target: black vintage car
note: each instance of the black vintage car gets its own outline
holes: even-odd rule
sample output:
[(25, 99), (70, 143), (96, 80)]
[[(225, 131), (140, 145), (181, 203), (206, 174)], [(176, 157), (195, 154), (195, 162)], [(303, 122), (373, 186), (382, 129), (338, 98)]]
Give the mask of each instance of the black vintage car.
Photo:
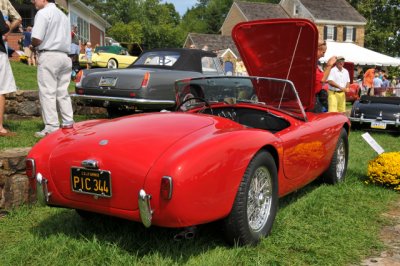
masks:
[(400, 97), (393, 96), (387, 97), (382, 97), (362, 95), (361, 98), (354, 103), (350, 115), (350, 119), (352, 123), (352, 127), (358, 128), (362, 127), (366, 128), (379, 130), (400, 131)]
[(98, 69), (82, 70), (77, 76), (75, 93), (71, 96), (80, 103), (89, 106), (97, 106), (106, 107), (110, 114), (117, 114), (121, 111), (126, 110), (151, 110), (172, 109), (175, 105), (175, 101), (174, 82), (177, 80), (196, 77), (209, 76), (224, 75), (220, 62), (215, 53), (196, 49), (173, 48), (169, 49), (154, 49), (143, 53), (132, 65), (125, 69)]

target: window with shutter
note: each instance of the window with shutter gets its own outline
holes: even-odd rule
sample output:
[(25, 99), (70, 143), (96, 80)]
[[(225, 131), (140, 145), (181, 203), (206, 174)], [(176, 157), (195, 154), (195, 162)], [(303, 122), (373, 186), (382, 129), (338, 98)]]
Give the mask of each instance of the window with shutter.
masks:
[(334, 41), (336, 36), (335, 35), (335, 27), (331, 25), (324, 26), (326, 27), (326, 40)]
[(345, 27), (346, 32), (345, 36), (344, 41), (349, 42), (353, 42), (353, 35), (354, 27)]

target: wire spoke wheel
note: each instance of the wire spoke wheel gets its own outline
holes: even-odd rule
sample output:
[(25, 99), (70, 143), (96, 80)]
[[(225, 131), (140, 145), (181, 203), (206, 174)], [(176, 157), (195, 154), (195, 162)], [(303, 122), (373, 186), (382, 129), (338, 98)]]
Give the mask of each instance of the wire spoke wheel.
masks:
[(340, 141), (340, 142), (337, 148), (337, 157), (336, 172), (338, 179), (342, 179), (344, 176), (343, 172), (344, 173), (346, 165), (346, 156), (345, 149), (343, 141)]
[(337, 145), (332, 157), (331, 162), (328, 168), (322, 175), (323, 181), (329, 184), (335, 184), (344, 181), (346, 173), (348, 161), (348, 136), (346, 130), (342, 129), (338, 139)]
[(273, 156), (267, 151), (259, 151), (253, 158), (249, 164), (243, 177), (236, 195), (235, 201), (230, 214), (224, 220), (224, 230), (227, 241), (232, 244), (247, 245), (256, 245), (262, 238), (267, 236), (270, 232), (275, 219), (278, 206), (278, 180), (277, 167)]
[(249, 225), (251, 229), (255, 231), (259, 231), (264, 226), (268, 219), (270, 212), (272, 204), (272, 179), (270, 173), (266, 167), (259, 167), (255, 172), (252, 180), (250, 184), (250, 187), (248, 195), (247, 208), (247, 213)]

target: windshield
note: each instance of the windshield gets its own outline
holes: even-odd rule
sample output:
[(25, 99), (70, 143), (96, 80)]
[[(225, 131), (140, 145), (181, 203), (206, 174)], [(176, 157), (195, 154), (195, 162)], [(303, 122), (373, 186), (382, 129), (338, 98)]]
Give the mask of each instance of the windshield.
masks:
[[(221, 103), (230, 104), (247, 103), (261, 105), (278, 109), (302, 120), (306, 120), (306, 116), (302, 105), (292, 82), (288, 80), (277, 79), (273, 78), (247, 77), (223, 77), (208, 77), (180, 80), (176, 82), (176, 99), (178, 105), (189, 98), (196, 97), (202, 98), (211, 103)], [(184, 105), (186, 109), (194, 108), (198, 107), (198, 102), (192, 100), (189, 105)]]
[(138, 60), (133, 64), (136, 65), (148, 65), (167, 66), (173, 66), (180, 56), (180, 54), (176, 52), (162, 51), (163, 52), (158, 51), (156, 52), (149, 52), (142, 54)]

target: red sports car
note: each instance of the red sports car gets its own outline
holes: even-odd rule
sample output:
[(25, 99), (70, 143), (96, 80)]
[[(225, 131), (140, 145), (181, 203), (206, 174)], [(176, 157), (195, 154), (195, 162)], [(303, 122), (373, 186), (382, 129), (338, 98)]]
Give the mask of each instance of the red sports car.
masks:
[(188, 228), (218, 220), (223, 220), (225, 236), (230, 243), (255, 244), (269, 234), (275, 218), (280, 197), (300, 188), (320, 177), (328, 183), (334, 184), (344, 180), (348, 161), (348, 137), (350, 124), (347, 117), (339, 113), (314, 113), (307, 111), (313, 109), (315, 68), (318, 31), (314, 24), (308, 20), (298, 19), (281, 19), (240, 23), (233, 29), (233, 36), (251, 77), (204, 77), (177, 81), (175, 86), (178, 105), (175, 112), (144, 113), (110, 120), (96, 120), (77, 123), (71, 128), (65, 128), (48, 135), (32, 148), (27, 158), (27, 174), (42, 201), (50, 206), (58, 206), (75, 209), (82, 216), (98, 213), (119, 217), (142, 223), (147, 227), (151, 225), (175, 228)]

